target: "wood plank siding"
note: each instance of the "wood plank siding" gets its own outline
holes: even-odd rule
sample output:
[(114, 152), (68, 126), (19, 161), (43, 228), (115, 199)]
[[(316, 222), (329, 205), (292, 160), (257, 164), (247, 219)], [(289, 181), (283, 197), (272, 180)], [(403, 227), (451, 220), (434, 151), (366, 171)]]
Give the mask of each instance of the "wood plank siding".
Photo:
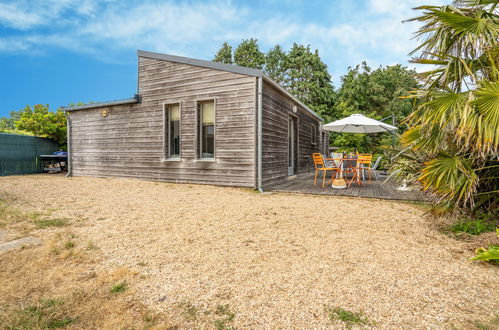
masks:
[[(311, 155), (315, 152), (323, 152), (324, 146), (322, 139), (321, 121), (316, 117), (295, 101), (277, 88), (264, 80), (262, 100), (262, 120), (263, 124), (262, 144), (263, 148), (262, 153), (262, 173), (263, 171), (262, 180), (264, 189), (268, 189), (278, 184), (285, 182), (288, 178), (288, 123), (289, 117), (295, 118), (297, 125), (297, 158), (295, 163), (297, 176), (306, 173), (311, 164)], [(296, 113), (292, 111), (294, 106), (296, 106)], [(313, 141), (313, 135), (315, 135), (314, 144)]]
[[(256, 123), (256, 78), (247, 75), (180, 63), (139, 56), (138, 81), (138, 93), (142, 99), (140, 103), (74, 111), (69, 111), (71, 123), (71, 152), (72, 174), (76, 176), (97, 176), (101, 177), (114, 176), (173, 182), (198, 183), (237, 186), (255, 187)], [(203, 100), (215, 100), (215, 161), (198, 160), (197, 102)], [(165, 104), (180, 103), (181, 161), (165, 160), (164, 133), (168, 136), (164, 125), (163, 106)], [(108, 112), (106, 116), (100, 115), (104, 109)]]

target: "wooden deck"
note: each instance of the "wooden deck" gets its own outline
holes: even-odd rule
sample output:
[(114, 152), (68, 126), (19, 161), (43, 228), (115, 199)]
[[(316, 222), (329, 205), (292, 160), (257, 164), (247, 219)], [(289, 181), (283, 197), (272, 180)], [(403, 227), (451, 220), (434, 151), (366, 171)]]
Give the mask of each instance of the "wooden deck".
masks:
[(382, 177), (382, 181), (378, 182), (373, 179), (371, 183), (367, 182), (363, 182), (360, 186), (354, 182), (349, 188), (343, 189), (335, 189), (331, 188), (331, 185), (322, 187), (322, 181), (318, 182), (316, 187), (313, 183), (314, 176), (309, 174), (295, 178), (289, 179), (287, 182), (274, 187), (269, 190), (279, 192), (298, 193), (324, 195), (370, 198), (394, 200), (419, 201), (425, 201), (423, 194), (419, 191), (400, 191), (396, 189), (399, 185), (391, 179), (385, 183), (382, 182), (386, 179)]

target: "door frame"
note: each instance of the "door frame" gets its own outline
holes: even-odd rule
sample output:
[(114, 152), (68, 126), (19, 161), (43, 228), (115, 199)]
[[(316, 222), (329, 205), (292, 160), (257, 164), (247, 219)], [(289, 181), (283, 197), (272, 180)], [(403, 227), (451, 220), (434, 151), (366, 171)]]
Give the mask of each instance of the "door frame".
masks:
[(288, 117), (288, 121), (287, 125), (288, 129), (287, 140), (287, 162), (288, 176), (293, 176), (297, 175), (298, 171), (298, 142), (299, 138), (298, 127), (298, 117), (290, 114)]

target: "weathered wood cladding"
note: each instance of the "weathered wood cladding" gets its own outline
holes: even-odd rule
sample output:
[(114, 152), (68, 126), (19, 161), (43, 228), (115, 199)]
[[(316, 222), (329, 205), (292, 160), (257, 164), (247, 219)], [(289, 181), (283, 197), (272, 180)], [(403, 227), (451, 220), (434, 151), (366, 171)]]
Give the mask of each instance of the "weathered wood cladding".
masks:
[[(289, 97), (270, 84), (264, 81), (263, 87), (262, 104), (262, 123), (263, 121), (262, 130), (262, 165), (262, 180), (264, 189), (269, 188), (275, 185), (286, 181), (288, 177), (288, 120), (291, 115), (297, 120), (297, 166), (296, 173), (299, 175), (307, 172), (308, 166), (314, 166), (309, 163), (312, 153), (323, 151), (321, 135), (321, 122), (309, 112)], [(313, 137), (315, 131), (315, 144), (312, 143)], [(296, 113), (293, 112), (293, 106), (297, 107)], [(313, 132), (312, 125), (316, 127)]]
[[(142, 100), (139, 104), (114, 106), (103, 108), (74, 111), (69, 112), (72, 124), (71, 145), (71, 155), (73, 175), (80, 176), (114, 176), (174, 182), (199, 183), (254, 187), (255, 183), (256, 126), (256, 78), (245, 75), (144, 57), (139, 57), (139, 94)], [(216, 152), (215, 161), (207, 161), (199, 160), (196, 152), (198, 135), (196, 130), (197, 110), (197, 101), (214, 99), (216, 104), (215, 134)], [(163, 104), (181, 103), (181, 161), (164, 160), (163, 134), (165, 130), (163, 120)], [(107, 109), (107, 114), (104, 118), (100, 112)]]

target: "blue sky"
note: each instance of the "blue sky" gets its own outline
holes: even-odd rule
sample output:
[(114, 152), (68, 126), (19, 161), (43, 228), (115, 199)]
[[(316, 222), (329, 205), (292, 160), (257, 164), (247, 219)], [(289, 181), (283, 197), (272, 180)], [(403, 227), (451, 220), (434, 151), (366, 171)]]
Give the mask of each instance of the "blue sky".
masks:
[(177, 1), (49, 0), (37, 1), (15, 0), (0, 0), (0, 116), (36, 103), (49, 104), (52, 109), (75, 102), (102, 101), (131, 97), (136, 91), (137, 77), (136, 49), (140, 49), (210, 60), (224, 41), (236, 46), (243, 38), (258, 38), (261, 50), (266, 51), (277, 43), (288, 49), (293, 42), (308, 44), (319, 52), (332, 74), (335, 86), (339, 85), (341, 75), (346, 73), (349, 66), (354, 66), (365, 60), (372, 67), (401, 63), (409, 66), (407, 53), (417, 45), (417, 41), (411, 39), (417, 23), (400, 23), (405, 19), (415, 16), (411, 8), (424, 4), (442, 4), (451, 2), (443, 0), (368, 0), (294, 1), (290, 0), (216, 1)]

